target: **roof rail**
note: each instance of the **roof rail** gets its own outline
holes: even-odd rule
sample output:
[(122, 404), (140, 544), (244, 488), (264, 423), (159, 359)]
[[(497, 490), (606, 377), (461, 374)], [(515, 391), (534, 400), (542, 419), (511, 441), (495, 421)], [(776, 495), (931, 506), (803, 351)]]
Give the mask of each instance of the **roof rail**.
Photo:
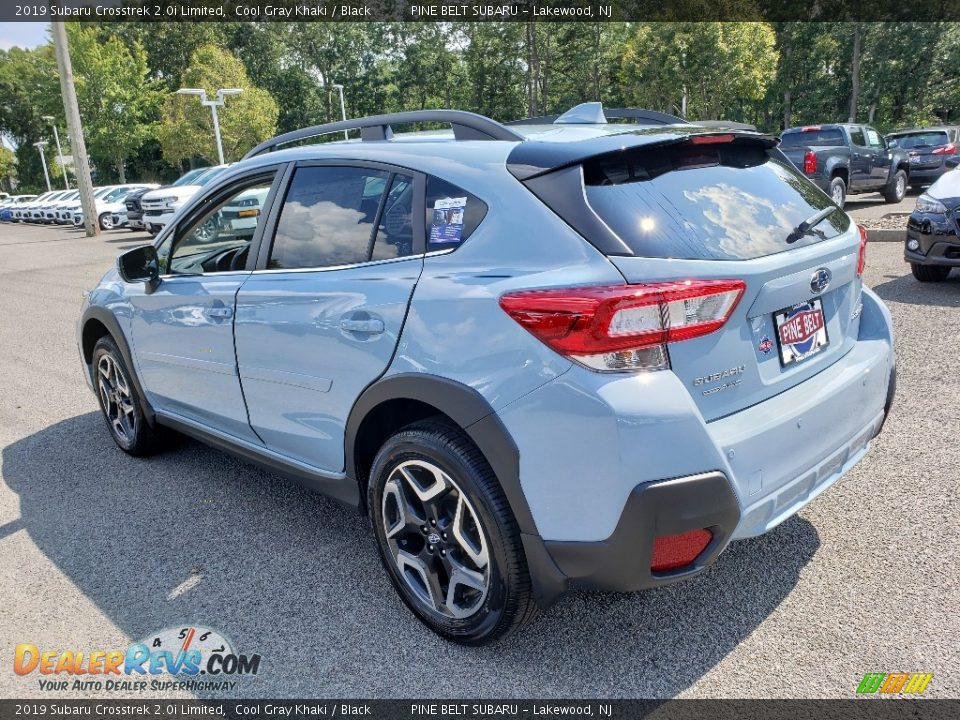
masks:
[(346, 120), (309, 127), (279, 135), (256, 146), (245, 155), (244, 160), (300, 140), (351, 130), (361, 130), (361, 141), (384, 141), (393, 138), (391, 124), (426, 123), (450, 123), (457, 141), (482, 140), (523, 141), (524, 137), (488, 117), (471, 112), (455, 110), (421, 110), (392, 113)]
[[(638, 124), (660, 125), (691, 124), (679, 117), (658, 111), (636, 108), (611, 108), (602, 110), (603, 114), (607, 121), (615, 119), (628, 119)], [(559, 124), (567, 124), (577, 122), (584, 124), (601, 124), (599, 120), (595, 119), (591, 121), (583, 120), (577, 120), (574, 111), (580, 108), (586, 111), (594, 112), (594, 107), (584, 107), (598, 105), (600, 103), (583, 103), (561, 115), (547, 115), (506, 122), (506, 126), (527, 125), (538, 125), (553, 124), (559, 120), (563, 121)], [(584, 119), (588, 116), (585, 111)]]

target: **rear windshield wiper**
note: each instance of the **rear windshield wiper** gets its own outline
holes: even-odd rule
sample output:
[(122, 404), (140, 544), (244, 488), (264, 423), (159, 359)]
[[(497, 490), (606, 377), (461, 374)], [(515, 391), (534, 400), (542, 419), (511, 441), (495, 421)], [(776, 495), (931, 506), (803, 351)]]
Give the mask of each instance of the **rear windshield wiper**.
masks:
[(799, 240), (810, 233), (813, 228), (838, 209), (835, 207), (828, 207), (821, 210), (814, 215), (800, 223), (786, 238), (786, 243), (791, 244)]

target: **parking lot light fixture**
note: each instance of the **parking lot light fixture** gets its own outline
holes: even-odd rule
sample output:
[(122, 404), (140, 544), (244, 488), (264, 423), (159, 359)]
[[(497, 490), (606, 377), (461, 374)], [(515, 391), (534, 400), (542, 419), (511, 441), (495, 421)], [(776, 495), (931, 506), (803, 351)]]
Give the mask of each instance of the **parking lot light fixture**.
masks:
[(47, 191), (51, 191), (51, 186), (50, 179), (45, 160), (44, 149), (48, 143), (44, 140), (33, 143), (35, 147), (37, 147), (40, 155), (46, 183)]
[(48, 115), (46, 116), (42, 116), (42, 119), (48, 122), (52, 127), (56, 143), (59, 161), (62, 172), (65, 185), (65, 189), (69, 190), (70, 188), (66, 167), (63, 156), (61, 144), (59, 138), (57, 126), (54, 121), (54, 117)]
[(225, 163), (219, 124), (218, 107), (222, 107), (225, 103), (225, 97), (231, 95), (236, 95), (242, 93), (242, 88), (235, 88), (219, 89), (216, 93), (216, 99), (209, 99), (205, 90), (197, 88), (181, 88), (175, 92), (179, 95), (193, 95), (199, 97), (201, 104), (210, 108), (213, 122), (215, 139), (220, 165)]

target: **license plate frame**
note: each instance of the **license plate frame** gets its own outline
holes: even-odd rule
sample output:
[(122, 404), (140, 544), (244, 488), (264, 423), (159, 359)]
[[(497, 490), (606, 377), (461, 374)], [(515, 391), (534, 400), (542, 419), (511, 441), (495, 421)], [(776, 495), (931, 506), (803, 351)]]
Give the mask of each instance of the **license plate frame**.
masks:
[[(818, 354), (828, 346), (830, 342), (823, 311), (821, 298), (813, 298), (774, 312), (772, 316), (781, 367), (786, 368), (803, 362)], [(794, 323), (801, 325), (802, 335), (800, 341), (788, 342), (784, 335), (788, 335), (794, 328), (787, 331), (781, 330), (794, 318), (801, 318)]]

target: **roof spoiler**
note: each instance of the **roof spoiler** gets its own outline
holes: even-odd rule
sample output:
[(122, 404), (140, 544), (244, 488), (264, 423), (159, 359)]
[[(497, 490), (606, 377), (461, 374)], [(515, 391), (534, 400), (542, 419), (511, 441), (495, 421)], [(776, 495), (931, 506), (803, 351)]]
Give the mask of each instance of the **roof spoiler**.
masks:
[(629, 120), (634, 123), (645, 125), (661, 125), (690, 124), (682, 118), (658, 111), (638, 108), (618, 108), (604, 109), (600, 102), (590, 102), (580, 104), (560, 115), (546, 115), (508, 122), (506, 126), (521, 125), (578, 124), (605, 124), (611, 120)]
[(455, 110), (420, 110), (393, 113), (340, 121), (309, 127), (279, 135), (256, 146), (243, 157), (247, 159), (298, 141), (351, 130), (360, 130), (362, 141), (387, 141), (393, 137), (392, 125), (416, 123), (450, 123), (456, 141), (477, 140), (495, 140), (519, 142), (526, 139), (514, 131), (491, 119), (475, 113)]

